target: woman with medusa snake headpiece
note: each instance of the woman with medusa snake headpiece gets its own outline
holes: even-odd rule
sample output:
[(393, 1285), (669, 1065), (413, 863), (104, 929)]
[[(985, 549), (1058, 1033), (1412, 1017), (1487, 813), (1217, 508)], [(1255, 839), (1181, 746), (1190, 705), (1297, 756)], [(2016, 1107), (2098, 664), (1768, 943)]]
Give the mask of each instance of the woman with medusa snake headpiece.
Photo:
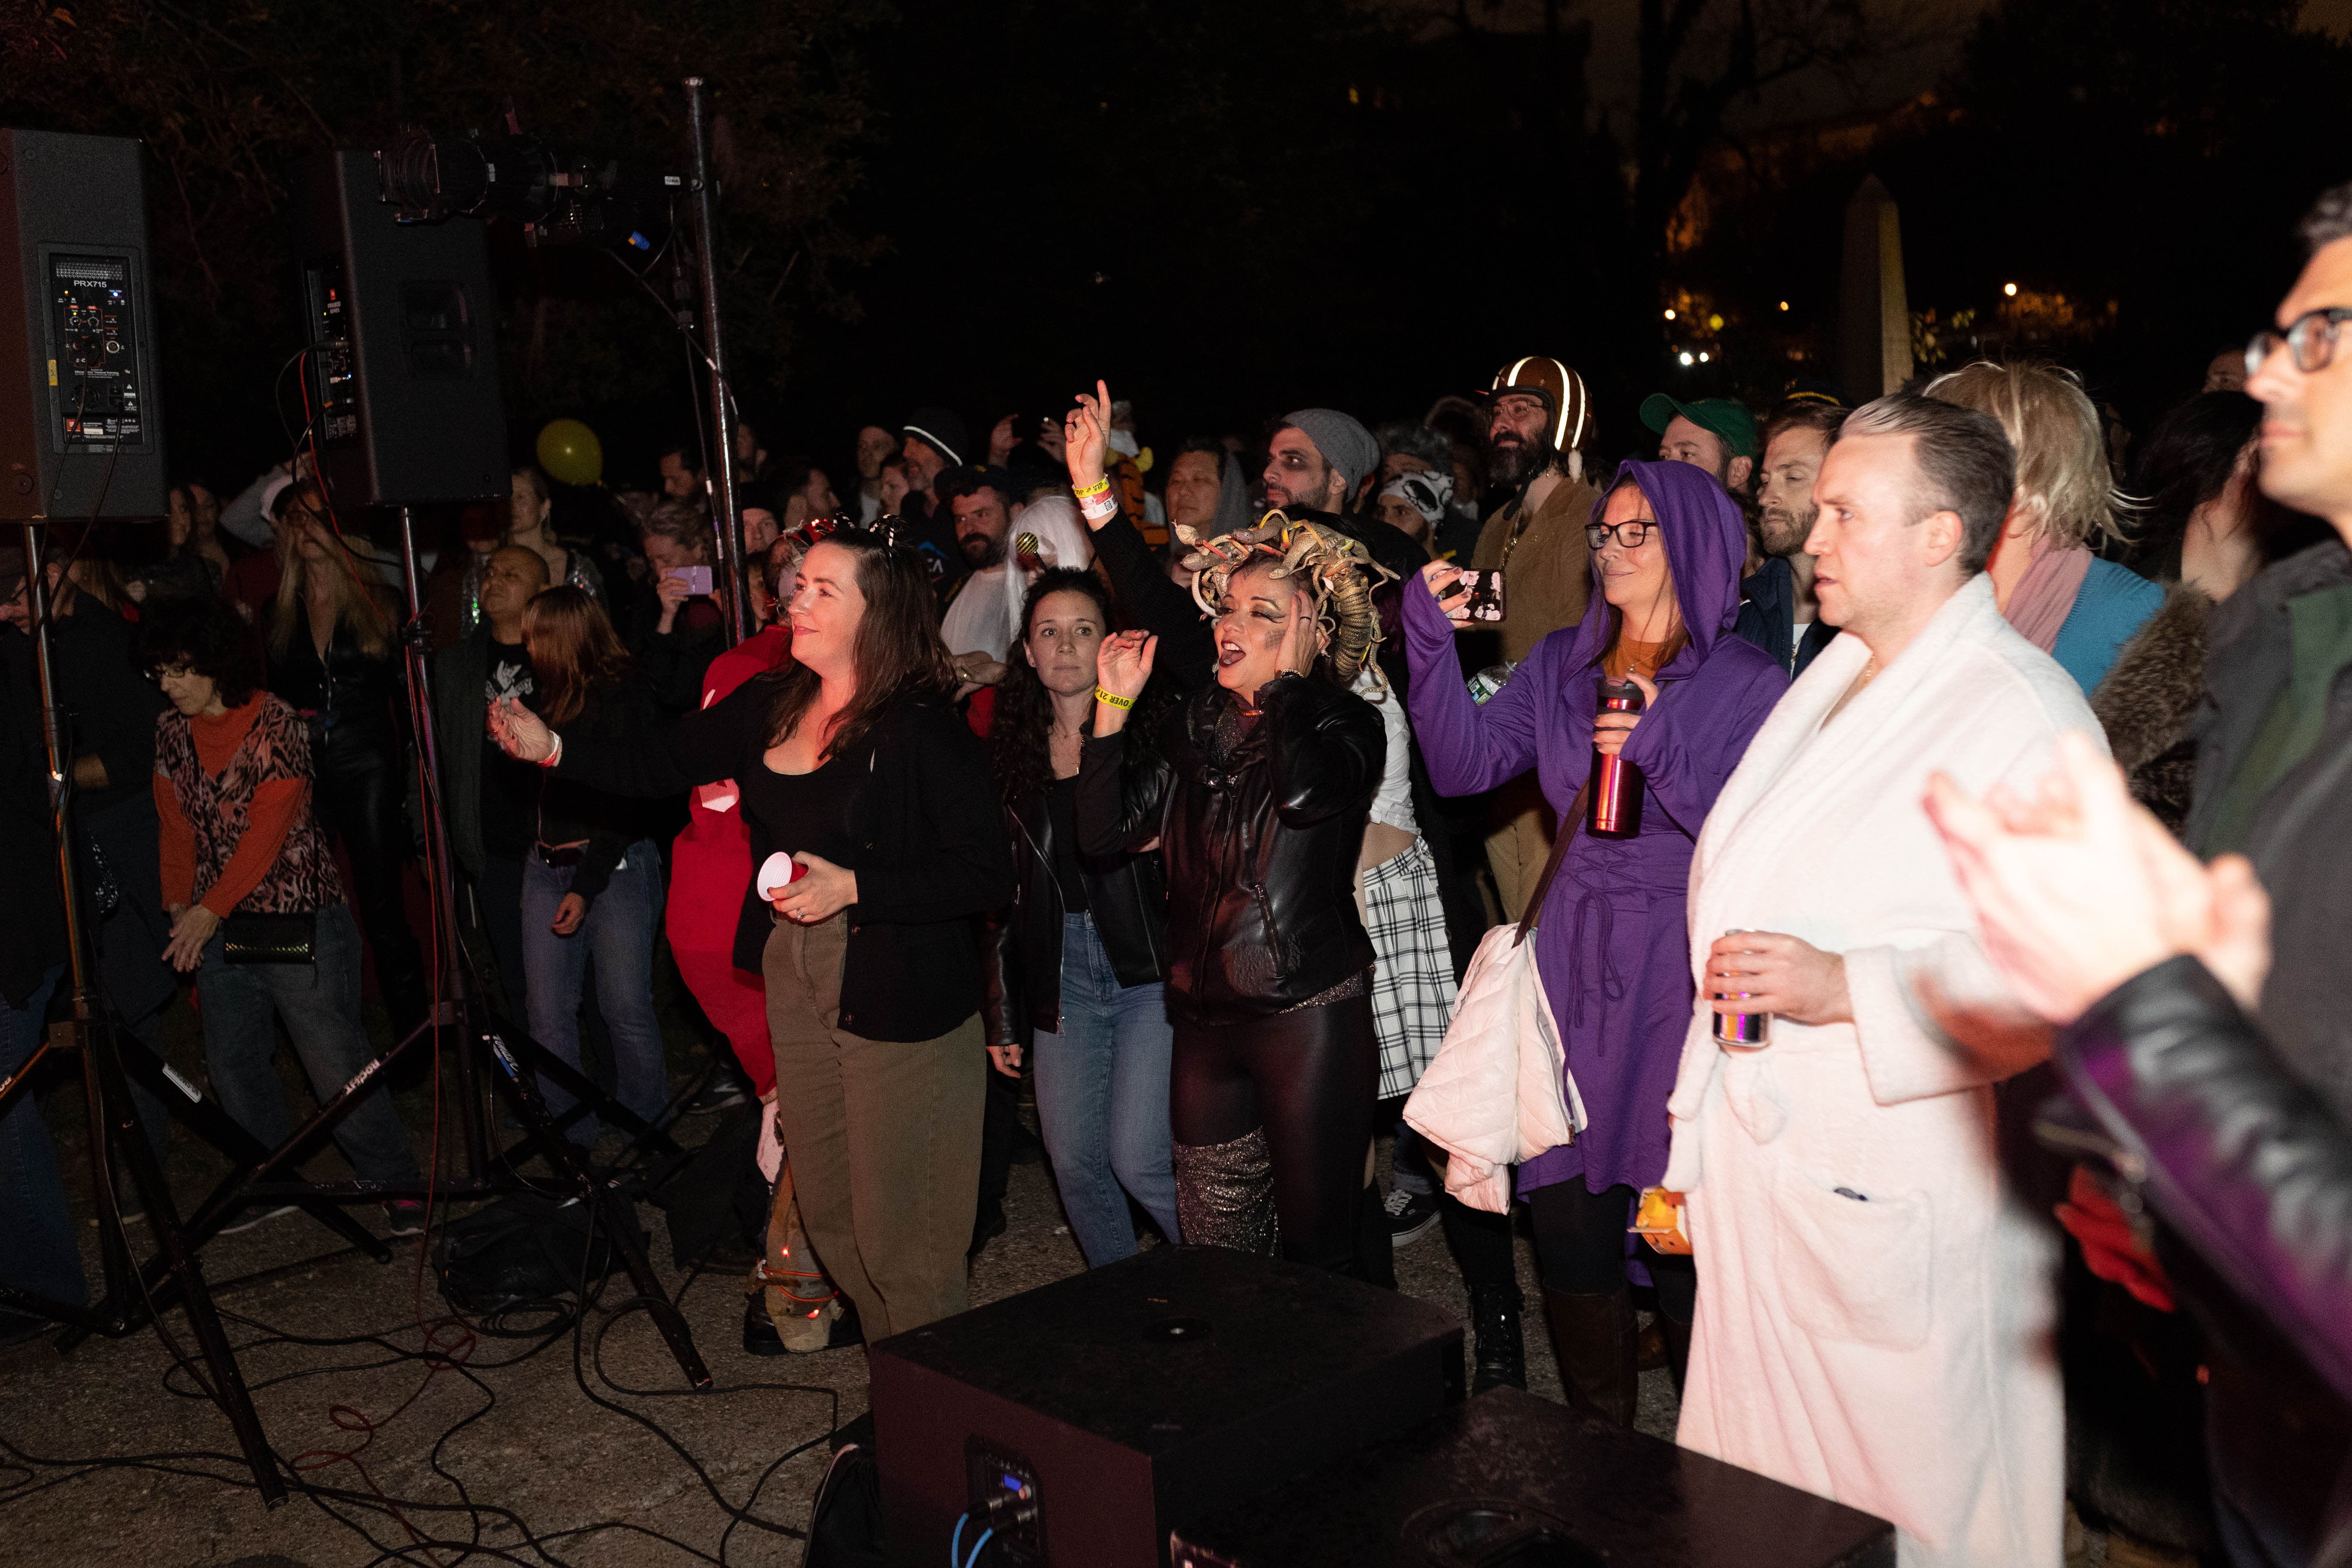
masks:
[[(1356, 1270), (1355, 1233), (1379, 1075), (1370, 981), (1375, 954), (1355, 900), (1355, 869), (1388, 744), (1380, 715), (1352, 689), (1379, 638), (1370, 592), (1385, 575), (1357, 540), (1276, 511), (1252, 529), (1208, 542), (1185, 530), (1195, 600), (1213, 615), (1213, 677), (1174, 706), (1158, 730), (1155, 759), (1132, 769), (1123, 727), (1153, 668), (1160, 638), (1132, 630), (1106, 639), (1099, 657), (1096, 718), (1081, 755), (1076, 826), (1086, 853), (1104, 856), (1160, 844), (1169, 889), (1167, 1001), (1174, 1029), (1171, 1102), (1178, 1213), (1186, 1242), (1268, 1251), (1348, 1273)], [(1101, 474), (1108, 397), (1083, 398), (1066, 422), (1068, 466), (1083, 496)]]

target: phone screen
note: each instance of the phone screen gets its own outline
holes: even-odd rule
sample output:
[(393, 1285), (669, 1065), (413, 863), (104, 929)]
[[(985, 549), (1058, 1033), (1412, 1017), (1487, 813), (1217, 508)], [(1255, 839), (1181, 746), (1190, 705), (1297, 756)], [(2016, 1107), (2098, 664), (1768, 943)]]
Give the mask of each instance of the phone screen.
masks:
[(666, 575), (683, 580), (687, 584), (690, 595), (708, 596), (713, 592), (714, 583), (713, 569), (706, 564), (669, 571)]
[(1471, 590), (1466, 607), (1467, 619), (1475, 623), (1488, 624), (1501, 623), (1505, 618), (1504, 583), (1503, 574), (1497, 570), (1471, 570), (1463, 572), (1463, 582)]

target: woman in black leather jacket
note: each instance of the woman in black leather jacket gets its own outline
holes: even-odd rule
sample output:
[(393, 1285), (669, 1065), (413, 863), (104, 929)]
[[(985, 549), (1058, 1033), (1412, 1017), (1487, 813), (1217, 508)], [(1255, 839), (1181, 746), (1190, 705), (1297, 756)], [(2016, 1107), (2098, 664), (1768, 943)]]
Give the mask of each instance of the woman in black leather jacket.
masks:
[(1171, 1104), (1180, 1221), (1189, 1242), (1264, 1251), (1276, 1228), (1285, 1257), (1354, 1272), (1354, 1231), (1379, 1073), (1369, 982), (1374, 954), (1353, 898), (1356, 864), (1387, 746), (1379, 714), (1349, 689), (1374, 641), (1362, 545), (1334, 534), (1300, 532), (1292, 559), (1268, 542), (1246, 547), (1247, 559), (1202, 574), (1221, 588), (1213, 683), (1188, 696), (1160, 726), (1145, 789), (1126, 788), (1127, 719), (1150, 674), (1158, 639), (1131, 631), (1108, 638), (1100, 657), (1095, 734), (1083, 743), (1077, 822), (1084, 850), (1106, 855), (1160, 841), (1170, 888), (1168, 1003), (1176, 1026)]
[[(1138, 1250), (1127, 1199), (1131, 1194), (1171, 1241), (1181, 1241), (1171, 1153), (1169, 1092), (1172, 1037), (1162, 985), (1167, 974), (1166, 891), (1158, 854), (1149, 851), (1097, 857), (1080, 851), (1075, 816), (1081, 750), (1094, 718), (1097, 650), (1112, 625), (1111, 602), (1100, 578), (1087, 570), (1061, 567), (1042, 572), (1025, 597), (1021, 634), (998, 689), (989, 740), (1016, 868), (1013, 901), (993, 922), (995, 976), (987, 1010), (990, 1047), (1017, 1065), (1019, 1049), (1034, 1050), (1040, 1124), (1072, 1231), (1092, 1268), (1116, 1261)], [(1136, 806), (1156, 781), (1140, 741), (1129, 746), (1119, 790)]]
[(404, 910), (401, 870), (411, 843), (404, 809), (407, 779), (402, 672), (389, 593), (371, 564), (347, 549), (323, 515), (316, 486), (307, 483), (284, 496), (278, 536), (280, 578), (268, 622), (268, 688), (310, 722), (314, 802), (321, 826), (342, 839), (352, 869), (357, 912), (374, 957), (376, 985), (400, 1037), (424, 1019), (426, 989), (420, 952)]

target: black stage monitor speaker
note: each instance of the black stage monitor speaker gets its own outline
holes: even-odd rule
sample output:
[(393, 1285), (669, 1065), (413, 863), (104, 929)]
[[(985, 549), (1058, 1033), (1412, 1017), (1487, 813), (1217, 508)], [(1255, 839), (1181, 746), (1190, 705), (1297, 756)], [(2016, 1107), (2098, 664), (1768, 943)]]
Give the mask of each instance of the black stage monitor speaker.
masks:
[(301, 276), (305, 318), (315, 351), (305, 363), (304, 401), (316, 434), (331, 498), (337, 505), (394, 505), (463, 501), (505, 495), (509, 481), (495, 331), (495, 307), (482, 224), (468, 217), (403, 226), (379, 196), (375, 162), (370, 153), (344, 150), (313, 154), (302, 163)]
[(1241, 1503), (1180, 1521), (1171, 1544), (1174, 1568), (1895, 1568), (1895, 1529), (1885, 1521), (1670, 1444), (1580, 1416), (1563, 1406), (1507, 1387), (1482, 1394), (1409, 1433)]
[(991, 1529), (990, 1562), (1068, 1568), (1147, 1568), (1166, 1563), (1171, 1525), (1429, 1418), (1462, 1394), (1461, 1326), (1436, 1306), (1309, 1268), (1213, 1248), (1162, 1247), (881, 1342), (870, 1349), (871, 1403), (892, 1563), (933, 1568), (957, 1540), (965, 1554)]
[(154, 518), (165, 512), (167, 493), (141, 143), (135, 140), (0, 129), (0, 253), (16, 257), (19, 283), (0, 304), (0, 519)]

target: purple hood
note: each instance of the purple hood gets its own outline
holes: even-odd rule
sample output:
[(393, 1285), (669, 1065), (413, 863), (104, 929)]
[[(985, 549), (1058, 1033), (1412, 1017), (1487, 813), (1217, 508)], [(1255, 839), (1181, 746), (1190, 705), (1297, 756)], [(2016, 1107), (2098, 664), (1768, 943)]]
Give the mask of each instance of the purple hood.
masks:
[[(1740, 585), (1749, 547), (1748, 533), (1738, 505), (1707, 472), (1682, 462), (1627, 460), (1602, 488), (1591, 521), (1601, 521), (1611, 492), (1622, 480), (1633, 479), (1649, 503), (1663, 538), (1688, 644), (1659, 675), (1680, 679), (1692, 674), (1736, 624), (1740, 603)], [(1598, 663), (1612, 628), (1597, 552), (1592, 562), (1592, 607), (1577, 628), (1566, 668), (1579, 669)]]

